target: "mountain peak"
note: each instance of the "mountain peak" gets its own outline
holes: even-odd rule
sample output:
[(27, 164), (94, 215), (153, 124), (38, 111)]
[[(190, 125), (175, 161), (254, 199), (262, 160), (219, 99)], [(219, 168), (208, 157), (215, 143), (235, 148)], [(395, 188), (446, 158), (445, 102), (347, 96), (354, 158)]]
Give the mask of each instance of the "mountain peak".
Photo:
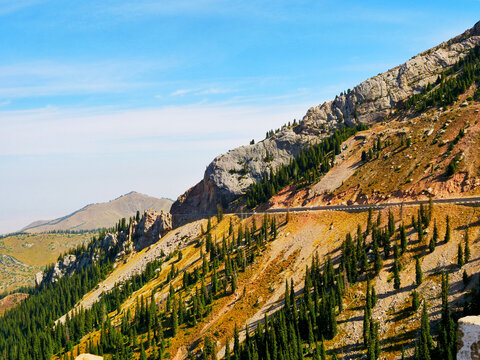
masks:
[(127, 218), (134, 215), (138, 211), (143, 212), (148, 209), (159, 211), (169, 212), (172, 201), (163, 197), (159, 199), (133, 191), (103, 203), (90, 204), (66, 216), (51, 220), (33, 222), (20, 231), (33, 233), (55, 231), (92, 230), (111, 227), (121, 218)]

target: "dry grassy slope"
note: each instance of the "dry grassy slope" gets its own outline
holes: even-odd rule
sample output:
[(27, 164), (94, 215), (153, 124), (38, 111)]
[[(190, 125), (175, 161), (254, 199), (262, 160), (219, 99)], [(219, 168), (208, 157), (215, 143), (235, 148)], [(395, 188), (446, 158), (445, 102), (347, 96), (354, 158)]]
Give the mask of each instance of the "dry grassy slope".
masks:
[(21, 231), (34, 233), (54, 231), (79, 230), (91, 230), (112, 227), (123, 217), (127, 218), (135, 215), (137, 210), (142, 212), (148, 209), (152, 209), (158, 211), (169, 211), (172, 203), (171, 200), (163, 198), (159, 199), (135, 192), (131, 192), (114, 200), (108, 202), (88, 205), (81, 209), (71, 214), (61, 218), (43, 222), (43, 221), (32, 223)]
[[(193, 328), (182, 327), (167, 349), (168, 358), (181, 359), (186, 358), (187, 350), (201, 346), (201, 339), (208, 334), (214, 337), (218, 342), (219, 355), (221, 356), (226, 337), (232, 337), (235, 323), (242, 329), (247, 323), (253, 329), (266, 313), (272, 313), (281, 305), (285, 278), (294, 278), (296, 290), (302, 290), (305, 267), (310, 264), (312, 255), (317, 252), (323, 260), (329, 255), (338, 263), (341, 244), (347, 232), (354, 232), (358, 224), (365, 228), (367, 212), (355, 213), (324, 211), (312, 213), (295, 213), (288, 224), (283, 224), (284, 215), (277, 215), (281, 226), (277, 240), (269, 243), (266, 249), (249, 268), (246, 273), (240, 274), (237, 293), (215, 301), (211, 314)], [(434, 211), (442, 240), (445, 227), (445, 214), (451, 214), (452, 240), (447, 244), (440, 243), (433, 254), (425, 253), (425, 246), (433, 230), (429, 228), (424, 244), (419, 244), (409, 226), (409, 250), (400, 258), (404, 268), (401, 273), (402, 288), (395, 292), (391, 280), (391, 260), (386, 261), (383, 270), (374, 282), (379, 301), (373, 312), (374, 317), (381, 321), (382, 352), (386, 359), (399, 358), (400, 347), (403, 342), (407, 351), (411, 354), (415, 334), (419, 325), (419, 314), (412, 314), (406, 310), (409, 306), (409, 297), (412, 290), (415, 274), (413, 256), (423, 253), (422, 264), (425, 280), (418, 290), (429, 306), (433, 328), (439, 316), (440, 270), (450, 270), (451, 294), (450, 299), (454, 308), (462, 302), (465, 294), (476, 280), (471, 282), (469, 286), (464, 288), (461, 277), (464, 268), (469, 274), (477, 274), (480, 270), (479, 226), (478, 217), (480, 212), (477, 208), (457, 205), (437, 205)], [(326, 342), (327, 348), (349, 357), (364, 351), (357, 345), (362, 337), (362, 323), (365, 281), (349, 287), (344, 302), (345, 311), (338, 317), (339, 333), (332, 341)], [(134, 312), (137, 296), (150, 296), (152, 289), (164, 283), (171, 265), (175, 265), (180, 270), (197, 266), (200, 259), (200, 249), (187, 242), (183, 250), (183, 258), (178, 262), (176, 257), (164, 265), (158, 276), (134, 294), (122, 306), (122, 313), (129, 308)], [(457, 244), (462, 239), (465, 224), (470, 226), (472, 260), (461, 270), (456, 269)], [(401, 214), (408, 225), (411, 215), (417, 213), (418, 207), (393, 208), (399, 226)], [(227, 232), (229, 217), (224, 220), (213, 229), (219, 240)], [(168, 290), (167, 284), (156, 293), (156, 301), (162, 305)], [(120, 315), (115, 312), (110, 314), (114, 324), (119, 324)], [(180, 277), (172, 281), (175, 288), (181, 288)], [(99, 337), (96, 333), (88, 335), (85, 339)], [(383, 224), (387, 218), (387, 213), (383, 211)], [(234, 221), (237, 225), (241, 220), (234, 216)], [(85, 350), (85, 343), (80, 345), (81, 352)], [(140, 252), (136, 258), (146, 255)], [(251, 223), (251, 218), (243, 221)], [(183, 297), (189, 295), (182, 292)], [(257, 224), (261, 223), (258, 216)]]
[(14, 294), (8, 295), (7, 296), (1, 299), (0, 300), (0, 317), (6, 311), (16, 306), (23, 300), (28, 297), (28, 294), (25, 294), (18, 293)]
[[(188, 245), (200, 231), (202, 221), (197, 221), (189, 224), (169, 232), (156, 243), (148, 247), (137, 253), (132, 253), (128, 258), (118, 262), (114, 265), (114, 269), (109, 276), (94, 289), (84, 296), (70, 313), (75, 312), (79, 307), (86, 309), (90, 308), (101, 297), (103, 293), (112, 289), (116, 284), (120, 284), (134, 275), (142, 272), (145, 268), (147, 264), (155, 259), (160, 258), (162, 253), (168, 254), (176, 249), (182, 249)], [(58, 320), (64, 322), (66, 314)], [(164, 266), (163, 270), (168, 272)]]
[(22, 266), (15, 264), (3, 264), (0, 273), (0, 292), (13, 290), (21, 286), (34, 285), (34, 274), (40, 271), (43, 267), (52, 263), (57, 259), (59, 255), (76, 246), (89, 241), (93, 235), (92, 233), (76, 234), (54, 233), (56, 234), (24, 234), (8, 236), (0, 239), (0, 255), (6, 255), (11, 256), (27, 266)]
[[(344, 149), (336, 159), (336, 165), (319, 182), (297, 192), (294, 188), (287, 188), (272, 198), (270, 205), (274, 207), (301, 206), (336, 203), (359, 203), (383, 201), (390, 199), (407, 199), (426, 198), (427, 193), (439, 198), (445, 198), (480, 194), (480, 155), (478, 151), (480, 144), (480, 103), (469, 101), (468, 106), (460, 106), (473, 92), (473, 87), (462, 95), (457, 103), (444, 110), (432, 109), (420, 115), (399, 115), (389, 119), (385, 122), (376, 124), (369, 129), (346, 141), (343, 145)], [(391, 143), (380, 151), (379, 156), (365, 164), (361, 164), (361, 153), (372, 148), (373, 143), (378, 137)], [(447, 167), (455, 155), (463, 155), (457, 174), (449, 178), (443, 176)], [(454, 147), (452, 151), (448, 152), (449, 143), (457, 136), (461, 128), (466, 129), (466, 135)], [(412, 138), (412, 145), (408, 148), (400, 143), (402, 138)], [(358, 135), (365, 137), (365, 141), (358, 139)]]

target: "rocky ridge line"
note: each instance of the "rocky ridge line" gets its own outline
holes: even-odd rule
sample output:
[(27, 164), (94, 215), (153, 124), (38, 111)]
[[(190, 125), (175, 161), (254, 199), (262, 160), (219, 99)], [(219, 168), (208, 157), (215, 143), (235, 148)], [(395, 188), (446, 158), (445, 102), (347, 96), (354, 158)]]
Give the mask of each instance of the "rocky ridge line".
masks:
[(474, 47), (480, 43), (480, 21), (473, 27), (460, 35), (412, 58), (403, 64), (367, 80), (329, 102), (310, 108), (297, 127), (286, 127), (273, 136), (255, 144), (237, 148), (216, 157), (208, 166), (201, 181), (188, 190), (175, 201), (171, 209), (175, 226), (214, 213), (218, 204), (227, 209), (232, 207), (232, 201), (242, 196), (251, 184), (262, 179), (263, 173), (271, 168), (275, 169), (287, 163), (300, 152), (302, 148), (312, 143), (317, 142), (331, 134), (333, 130), (342, 126), (351, 126), (360, 122), (368, 124), (383, 120), (395, 111), (398, 105), (412, 94), (420, 91), (428, 84), (437, 80), (439, 74), (460, 60)]

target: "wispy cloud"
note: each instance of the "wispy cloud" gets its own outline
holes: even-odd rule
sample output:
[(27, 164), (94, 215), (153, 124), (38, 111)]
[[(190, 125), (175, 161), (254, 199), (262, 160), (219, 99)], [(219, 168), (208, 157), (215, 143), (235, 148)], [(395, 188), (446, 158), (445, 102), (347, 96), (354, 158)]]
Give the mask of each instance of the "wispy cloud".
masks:
[(55, 154), (117, 153), (141, 151), (160, 151), (173, 148), (185, 149), (200, 146), (218, 146), (211, 142), (222, 141), (231, 146), (236, 143), (235, 139), (246, 139), (256, 134), (263, 135), (266, 130), (301, 116), (307, 107), (304, 103), (297, 105), (253, 106), (200, 105), (174, 106), (152, 109), (116, 111), (104, 108), (78, 109), (64, 109), (52, 107), (25, 111), (0, 111), (0, 156)]
[(198, 91), (195, 89), (180, 89), (175, 91), (170, 94), (172, 96), (181, 96), (192, 93)]
[(45, 0), (0, 0), (0, 16), (5, 15), (6, 15), (19, 11), (25, 8), (33, 6), (47, 1)]
[(233, 92), (233, 90), (216, 87), (211, 87), (207, 88), (187, 89), (179, 89), (175, 91), (170, 94), (172, 96), (181, 96), (188, 95), (188, 94), (196, 96), (207, 95), (212, 95), (225, 94)]
[(368, 6), (360, 6), (355, 2), (349, 1), (341, 8), (334, 2), (293, 2), (281, 0), (275, 1), (261, 0), (257, 1), (235, 0), (230, 1), (216, 0), (165, 0), (161, 1), (145, 0), (138, 0), (131, 2), (114, 1), (102, 2), (97, 5), (99, 13), (105, 14), (129, 21), (133, 18), (157, 16), (192, 16), (197, 17), (212, 16), (235, 17), (247, 17), (251, 20), (260, 19), (275, 22), (296, 22), (300, 20), (308, 22), (316, 22), (320, 20), (330, 23), (345, 23), (358, 22), (398, 24), (408, 22), (420, 16), (419, 12), (399, 7), (393, 11), (390, 7), (380, 8), (376, 5)]
[(38, 60), (30, 62), (0, 65), (0, 97), (17, 98), (22, 98), (43, 96), (81, 94), (112, 92), (118, 92), (127, 89), (133, 89), (147, 85), (144, 74), (152, 70), (152, 66), (157, 71), (166, 69), (174, 65), (167, 62), (163, 63), (160, 61), (156, 64), (137, 61), (113, 61), (81, 62), (62, 62), (43, 60)]

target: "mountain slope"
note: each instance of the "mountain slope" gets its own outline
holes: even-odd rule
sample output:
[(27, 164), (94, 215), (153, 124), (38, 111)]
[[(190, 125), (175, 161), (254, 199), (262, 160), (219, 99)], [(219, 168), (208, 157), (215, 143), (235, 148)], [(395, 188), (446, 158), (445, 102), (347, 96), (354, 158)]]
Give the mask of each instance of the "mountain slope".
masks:
[(216, 157), (206, 169), (203, 180), (179, 197), (172, 207), (172, 213), (176, 222), (181, 223), (186, 221), (184, 214), (189, 214), (192, 219), (206, 213), (214, 213), (218, 204), (225, 208), (232, 207), (232, 202), (243, 194), (251, 184), (261, 180), (264, 173), (287, 163), (306, 146), (330, 135), (334, 129), (347, 125), (351, 126), (360, 122), (369, 124), (388, 119), (411, 95), (424, 89), (427, 85), (436, 81), (442, 72), (449, 68), (467, 55), (468, 51), (480, 43), (480, 21), (475, 26), (462, 34), (414, 57), (405, 63), (390, 70), (365, 81), (331, 101), (309, 109), (300, 124), (293, 126), (284, 126), (280, 132), (256, 144), (239, 147)]
[[(480, 155), (477, 150), (480, 145), (480, 102), (472, 100), (472, 94), (476, 88), (475, 84), (462, 95), (456, 103), (448, 109), (431, 109), (425, 112), (408, 116), (395, 117), (387, 123), (378, 123), (359, 133), (344, 143), (342, 152), (336, 156), (334, 166), (324, 177), (298, 189), (294, 186), (287, 187), (271, 198), (264, 206), (282, 208), (296, 206), (311, 206), (333, 204), (359, 204), (407, 200), (426, 199), (430, 196), (444, 198), (480, 195)], [(447, 174), (448, 168), (455, 162), (455, 171), (451, 174)]]
[(112, 227), (119, 219), (134, 216), (137, 211), (143, 212), (148, 209), (167, 212), (170, 210), (172, 201), (164, 198), (159, 199), (135, 192), (131, 192), (116, 199), (103, 203), (91, 204), (67, 216), (52, 220), (46, 221), (37, 221), (27, 226), (20, 231), (32, 233), (55, 231), (90, 230)]
[[(276, 195), (256, 207), (256, 212), (223, 215), (193, 222), (170, 231), (170, 214), (163, 214), (166, 226), (155, 227), (160, 214), (146, 214), (109, 234), (102, 233), (85, 247), (79, 247), (63, 257), (45, 273), (48, 281), (23, 302), (0, 319), (0, 333), (9, 334), (0, 345), (0, 353), (9, 354), (11, 360), (34, 358), (38, 351), (51, 360), (71, 358), (85, 352), (104, 355), (106, 359), (247, 359), (319, 359), (319, 350), (325, 347), (329, 358), (407, 359), (455, 359), (456, 321), (460, 316), (480, 314), (480, 223), (478, 219), (478, 203), (387, 206), (390, 198), (477, 194), (480, 187), (480, 90), (480, 51), (478, 47), (473, 68), (453, 67), (451, 73), (437, 72), (443, 81), (395, 105), (381, 122), (368, 118), (377, 112), (362, 113), (370, 127), (341, 128), (360, 131), (349, 133), (315, 154), (325, 162), (304, 171), (302, 163), (311, 161), (301, 155), (290, 164), (299, 165), (287, 186), (275, 188)], [(177, 204), (177, 212), (197, 205), (196, 215), (205, 217), (216, 202), (229, 198), (228, 191), (220, 193), (208, 181), (185, 195)], [(341, 202), (367, 203), (380, 201), (385, 208), (318, 211), (261, 213), (262, 209)], [(449, 80), (462, 85), (456, 97), (445, 105), (422, 106), (422, 99), (443, 88), (440, 100), (453, 94), (446, 84)], [(455, 48), (456, 44), (479, 39), (474, 29), (429, 53)], [(304, 130), (317, 141), (330, 132), (312, 135), (318, 119), (304, 120), (294, 131)], [(248, 179), (249, 165), (245, 163), (227, 171), (240, 181)], [(274, 151), (276, 136), (259, 144), (259, 149)], [(269, 153), (251, 166), (271, 165), (273, 154)], [(296, 151), (289, 143), (279, 150), (287, 158)], [(459, 52), (448, 64), (456, 63), (465, 53)], [(256, 147), (244, 147), (231, 153), (253, 151)], [(468, 83), (460, 77), (472, 69)], [(360, 114), (352, 122), (363, 121)], [(212, 173), (223, 172), (213, 166)], [(296, 134), (291, 128), (283, 133)]]

